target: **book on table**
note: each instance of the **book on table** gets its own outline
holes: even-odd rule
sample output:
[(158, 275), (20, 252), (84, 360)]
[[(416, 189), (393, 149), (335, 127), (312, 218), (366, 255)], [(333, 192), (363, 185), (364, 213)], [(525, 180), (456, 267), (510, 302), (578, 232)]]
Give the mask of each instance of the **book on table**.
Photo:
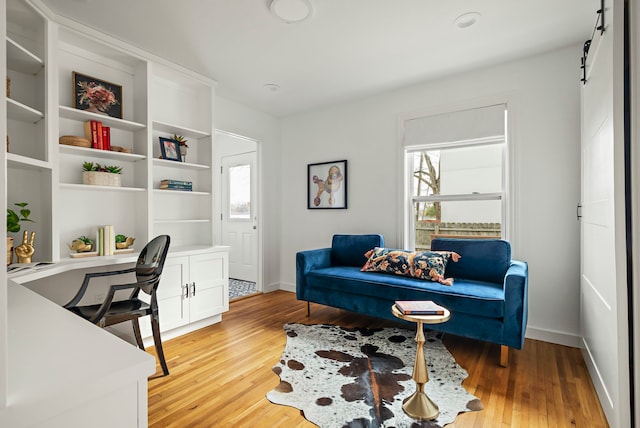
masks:
[(445, 311), (443, 307), (438, 305), (432, 301), (395, 301), (395, 305), (400, 312), (405, 315), (444, 315)]

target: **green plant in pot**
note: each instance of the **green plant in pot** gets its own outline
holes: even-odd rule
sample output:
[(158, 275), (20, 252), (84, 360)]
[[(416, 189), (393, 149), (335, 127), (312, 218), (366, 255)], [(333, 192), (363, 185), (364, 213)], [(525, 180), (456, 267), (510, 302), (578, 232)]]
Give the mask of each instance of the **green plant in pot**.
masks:
[(121, 180), (120, 175), (122, 171), (122, 167), (113, 165), (102, 165), (98, 163), (90, 162), (83, 162), (82, 166), (83, 172), (83, 184), (109, 186), (121, 187)]
[(183, 162), (187, 161), (186, 160), (187, 148), (189, 148), (188, 143), (187, 145), (187, 140), (184, 136), (176, 134), (172, 135), (172, 139), (178, 142), (180, 147), (181, 157), (183, 158)]
[[(7, 233), (18, 233), (21, 229), (21, 222), (34, 222), (29, 217), (31, 213), (30, 209), (27, 209), (28, 203), (23, 202), (13, 204), (18, 207), (17, 212), (12, 209), (7, 208)], [(13, 237), (7, 237), (7, 265), (11, 264), (13, 259)]]
[(92, 250), (94, 242), (88, 237), (83, 235), (73, 240), (71, 244), (67, 244), (71, 250), (75, 251), (78, 253), (84, 252), (88, 252)]
[(117, 234), (115, 238), (116, 246), (117, 249), (124, 249), (128, 248), (134, 244), (135, 238), (126, 236), (121, 234)]

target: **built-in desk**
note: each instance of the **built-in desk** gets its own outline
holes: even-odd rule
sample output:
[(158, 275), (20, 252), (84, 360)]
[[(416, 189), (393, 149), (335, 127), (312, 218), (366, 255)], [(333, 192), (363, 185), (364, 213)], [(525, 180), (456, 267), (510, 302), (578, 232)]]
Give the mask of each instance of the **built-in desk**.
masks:
[(8, 382), (7, 407), (0, 411), (0, 427), (15, 427), (147, 427), (147, 378), (155, 372), (156, 365), (154, 356), (142, 351), (117, 337), (82, 319), (34, 292), (10, 280), (8, 286)]
[[(71, 272), (95, 268), (135, 263), (138, 254), (122, 255), (81, 259), (68, 259), (36, 271), (22, 271), (8, 276), (8, 380), (7, 408), (0, 409), (0, 427), (84, 428), (117, 427), (147, 427), (147, 378), (156, 372), (155, 356), (142, 351), (135, 346), (76, 316), (55, 303), (22, 285), (50, 280), (53, 285), (56, 277)], [(221, 258), (223, 274), (227, 279), (227, 247), (194, 247), (169, 254), (168, 261), (214, 254)], [(220, 318), (211, 317), (209, 323)], [(228, 294), (228, 286), (223, 290)]]

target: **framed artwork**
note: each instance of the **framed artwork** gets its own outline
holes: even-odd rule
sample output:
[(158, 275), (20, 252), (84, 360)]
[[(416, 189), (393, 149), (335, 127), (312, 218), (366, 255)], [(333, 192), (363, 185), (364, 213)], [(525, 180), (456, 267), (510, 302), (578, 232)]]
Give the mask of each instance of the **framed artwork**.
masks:
[(347, 159), (338, 161), (308, 164), (307, 195), (307, 205), (308, 209), (347, 209)]
[(110, 116), (122, 119), (122, 86), (111, 83), (78, 73), (74, 71), (72, 74), (73, 78), (74, 106), (77, 109)]
[(176, 140), (160, 137), (159, 137), (161, 153), (163, 159), (181, 162), (182, 161), (180, 149), (180, 143)]

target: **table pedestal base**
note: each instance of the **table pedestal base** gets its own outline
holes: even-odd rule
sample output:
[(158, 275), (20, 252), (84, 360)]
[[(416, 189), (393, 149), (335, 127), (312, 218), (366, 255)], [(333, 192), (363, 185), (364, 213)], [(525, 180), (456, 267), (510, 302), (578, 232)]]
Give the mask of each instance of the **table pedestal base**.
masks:
[(402, 407), (406, 414), (414, 419), (425, 420), (433, 420), (437, 418), (439, 414), (439, 408), (425, 393), (418, 388), (415, 393), (405, 399)]

